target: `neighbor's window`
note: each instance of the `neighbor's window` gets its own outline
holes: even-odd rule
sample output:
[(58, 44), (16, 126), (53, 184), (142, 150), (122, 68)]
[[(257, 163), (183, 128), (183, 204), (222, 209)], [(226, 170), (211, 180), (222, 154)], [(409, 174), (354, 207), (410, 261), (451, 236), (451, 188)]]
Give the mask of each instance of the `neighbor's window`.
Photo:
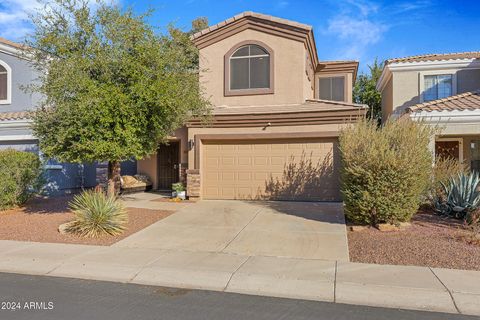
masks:
[(319, 99), (325, 100), (338, 101), (345, 101), (345, 77), (319, 77)]
[(268, 51), (259, 45), (246, 45), (237, 49), (230, 57), (230, 90), (266, 89), (270, 88), (270, 55)]
[(445, 98), (452, 95), (452, 75), (424, 75), (424, 87), (423, 100), (428, 101)]
[(6, 68), (0, 64), (0, 101), (9, 99), (8, 98), (8, 73)]

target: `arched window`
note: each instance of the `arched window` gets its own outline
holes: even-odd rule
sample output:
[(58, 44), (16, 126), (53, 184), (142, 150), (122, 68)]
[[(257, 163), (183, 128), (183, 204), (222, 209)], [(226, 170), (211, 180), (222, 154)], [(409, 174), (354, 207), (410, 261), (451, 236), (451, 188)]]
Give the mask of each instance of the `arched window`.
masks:
[(11, 97), (11, 70), (9, 66), (7, 64), (0, 60), (0, 104), (3, 104), (10, 103)]
[(273, 93), (273, 51), (264, 45), (256, 43), (239, 44), (231, 50), (226, 57), (226, 72), (225, 79), (226, 95), (249, 94), (258, 94)]

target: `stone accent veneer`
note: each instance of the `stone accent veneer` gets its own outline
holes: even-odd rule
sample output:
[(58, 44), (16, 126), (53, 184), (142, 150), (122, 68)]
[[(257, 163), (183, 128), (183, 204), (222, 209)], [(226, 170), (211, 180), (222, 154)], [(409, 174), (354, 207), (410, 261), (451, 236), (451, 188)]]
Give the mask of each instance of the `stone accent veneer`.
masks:
[(199, 198), (200, 196), (200, 174), (199, 170), (186, 170), (187, 178), (187, 196), (192, 199)]

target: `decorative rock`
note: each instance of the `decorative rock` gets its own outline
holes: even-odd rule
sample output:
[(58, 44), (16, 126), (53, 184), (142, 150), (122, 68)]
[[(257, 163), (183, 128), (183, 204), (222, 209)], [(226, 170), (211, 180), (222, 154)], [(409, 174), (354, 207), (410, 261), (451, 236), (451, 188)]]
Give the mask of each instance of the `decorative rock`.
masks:
[(68, 227), (70, 223), (71, 222), (69, 222), (59, 225), (58, 230), (60, 234), (68, 234), (68, 232), (66, 230)]
[(385, 232), (399, 231), (400, 228), (397, 226), (392, 224), (384, 223), (383, 224), (379, 224), (375, 227), (380, 231)]
[(411, 223), (409, 222), (400, 222), (399, 225), (400, 229), (405, 229), (411, 226)]
[(357, 232), (362, 231), (367, 229), (367, 226), (355, 225), (354, 226), (350, 226), (350, 231)]

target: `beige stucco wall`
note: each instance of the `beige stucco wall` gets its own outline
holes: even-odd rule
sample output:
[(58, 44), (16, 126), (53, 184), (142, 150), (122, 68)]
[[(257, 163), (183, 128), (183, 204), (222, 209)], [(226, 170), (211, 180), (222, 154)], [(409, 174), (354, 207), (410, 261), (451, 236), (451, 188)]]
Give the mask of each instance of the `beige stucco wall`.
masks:
[(305, 99), (314, 99), (315, 81), (315, 67), (311, 61), (311, 60), (308, 55), (308, 51), (306, 47), (305, 46), (305, 50), (304, 57), (305, 55), (304, 64), (304, 76), (303, 74), (304, 81), (303, 79), (304, 87), (304, 92), (303, 94)]
[[(200, 50), (200, 55), (201, 83), (205, 90), (206, 95), (215, 106), (226, 105), (236, 106), (239, 105), (268, 105), (302, 103), (305, 99), (306, 88), (305, 77), (306, 79), (305, 70), (306, 51), (304, 43), (289, 39), (254, 30), (247, 29), (211, 45)], [(247, 40), (254, 40), (262, 42), (269, 46), (274, 52), (274, 94), (238, 96), (224, 96), (224, 56), (230, 49), (239, 43)]]
[(385, 87), (381, 93), (382, 99), (381, 103), (382, 111), (382, 122), (385, 122), (391, 114), (393, 110), (393, 80), (391, 77), (385, 86)]
[(151, 180), (153, 184), (153, 189), (157, 189), (158, 185), (157, 172), (157, 159), (156, 154), (153, 154), (141, 160), (137, 160), (137, 170), (138, 174), (140, 174), (148, 176)]
[[(393, 86), (392, 106), (396, 114), (402, 114), (407, 107), (423, 102), (421, 100), (421, 88), (420, 81), (423, 81), (423, 75), (428, 74), (454, 74), (456, 78), (454, 80), (454, 94), (457, 94), (466, 92), (480, 88), (480, 69), (439, 69), (434, 71), (429, 70), (424, 72), (420, 71), (396, 71), (392, 72)], [(386, 86), (382, 92), (386, 90)]]

